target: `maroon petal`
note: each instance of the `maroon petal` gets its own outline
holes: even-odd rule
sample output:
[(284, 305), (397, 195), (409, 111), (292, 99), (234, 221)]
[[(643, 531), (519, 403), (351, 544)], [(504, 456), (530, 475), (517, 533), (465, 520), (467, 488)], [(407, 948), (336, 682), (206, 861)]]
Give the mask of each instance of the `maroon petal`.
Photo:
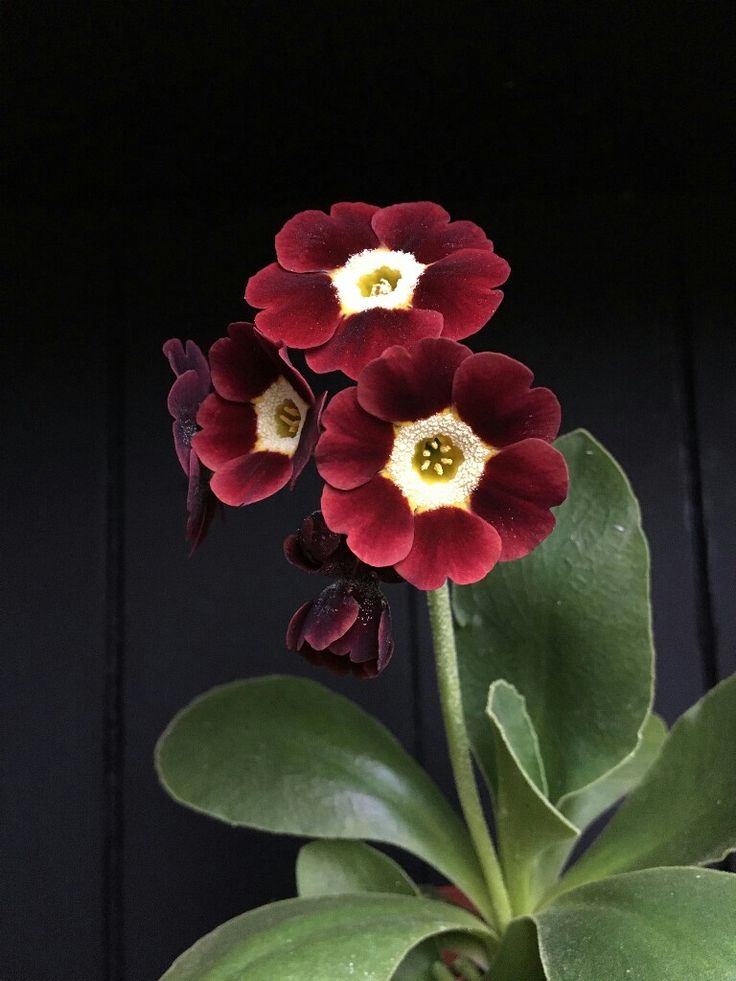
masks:
[(483, 352), (468, 358), (456, 372), (453, 390), (453, 401), (459, 415), (488, 445), (499, 448), (534, 436), (551, 442), (557, 434), (560, 424), (560, 405), (555, 395), (547, 388), (530, 388), (533, 378), (532, 372), (520, 362), (499, 353)]
[(323, 432), (317, 445), (315, 456), (318, 472), (328, 483), (341, 490), (350, 490), (366, 483), (387, 464), (393, 445), (394, 433), (391, 425), (368, 414), (358, 404), (355, 386), (335, 394), (322, 415)]
[(396, 564), (407, 555), (411, 547), (414, 530), (414, 519), (409, 506), (398, 487), (384, 477), (377, 475), (365, 485), (349, 491), (338, 490), (328, 485), (323, 490), (321, 506), (327, 525), (335, 532), (346, 534), (348, 547), (366, 564), (378, 567)]
[(256, 273), (247, 283), (245, 298), (251, 306), (264, 309), (254, 318), (260, 331), (269, 339), (296, 348), (308, 348), (324, 344), (334, 333), (341, 316), (337, 295), (329, 277), (322, 273), (295, 273), (283, 269), (276, 262)]
[(207, 394), (202, 392), (202, 386), (195, 370), (191, 368), (177, 377), (170, 390), (167, 401), (168, 409), (174, 420), (172, 429), (177, 456), (185, 473), (189, 474), (190, 460), (190, 450), (193, 437), (197, 431), (196, 418), (199, 406)]
[(302, 374), (295, 368), (290, 359), (287, 348), (283, 345), (274, 346), (269, 340), (261, 335), (257, 332), (262, 344), (267, 345), (274, 349), (279, 360), (279, 374), (283, 376), (289, 382), (308, 405), (312, 406), (315, 400), (313, 393), (308, 383)]
[(319, 437), (322, 413), (327, 396), (325, 391), (309, 409), (301, 432), (299, 442), (293, 457), (293, 471), (289, 488), (293, 489), (294, 485), (312, 456), (314, 450)]
[(392, 623), (390, 609), (387, 603), (381, 614), (378, 631), (378, 653), (376, 666), (378, 674), (385, 669), (394, 653), (395, 645), (392, 633)]
[(568, 472), (564, 457), (548, 443), (538, 439), (528, 439), (509, 446), (488, 461), (482, 478), (471, 499), (471, 508), (475, 513), (495, 527), (501, 537), (502, 545), (501, 562), (522, 557), (534, 549), (553, 529), (555, 520), (549, 509), (562, 503), (566, 497), (568, 485)]
[(357, 388), (358, 401), (366, 411), (386, 421), (397, 422), (415, 420), (427, 417), (452, 405), (453, 378), (458, 367), (472, 352), (459, 343), (443, 338), (425, 338), (408, 350), (399, 346), (388, 348), (381, 357), (367, 365), (360, 373)]
[(353, 627), (360, 613), (360, 606), (357, 600), (349, 594), (342, 583), (336, 583), (323, 590), (317, 600), (312, 603), (307, 615), (303, 619), (297, 642), (296, 650), (300, 649), (305, 642), (315, 650), (320, 651), (330, 647), (347, 633)]
[(215, 514), (221, 506), (211, 491), (209, 485), (209, 475), (204, 469), (197, 458), (196, 453), (191, 453), (191, 460), (187, 500), (188, 519), (186, 529), (186, 537), (192, 544), (192, 554), (204, 539)]
[(362, 203), (339, 203), (332, 206), (329, 216), (318, 210), (303, 211), (287, 221), (276, 237), (276, 254), (281, 267), (296, 272), (330, 270), (343, 266), (351, 255), (379, 246), (379, 241), (371, 226), (371, 218), (379, 209), (375, 206)]
[(292, 469), (291, 459), (284, 454), (264, 451), (259, 451), (230, 461), (213, 475), (210, 486), (213, 492), (223, 503), (235, 506), (246, 505), (269, 497), (285, 486), (291, 477)]
[(232, 460), (243, 456), (252, 450), (256, 442), (256, 414), (252, 405), (239, 403), (227, 402), (213, 393), (203, 402), (197, 415), (197, 422), (201, 429), (191, 440), (201, 461), (211, 470), (217, 470)]
[(334, 641), (330, 646), (332, 652), (339, 655), (348, 655), (353, 663), (361, 664), (376, 663), (376, 674), (385, 667), (393, 652), (393, 640), (391, 630), (391, 621), (388, 603), (381, 593), (372, 591), (360, 598), (360, 613), (355, 622), (345, 634)]
[(387, 348), (396, 344), (409, 347), (425, 337), (438, 337), (442, 332), (443, 321), (441, 315), (433, 310), (372, 308), (349, 316), (341, 320), (332, 338), (320, 347), (307, 352), (306, 359), (311, 368), (320, 373), (340, 370), (354, 380), (366, 364), (382, 355)]
[(179, 376), (190, 370), (195, 371), (199, 380), (202, 399), (208, 393), (210, 385), (210, 371), (207, 359), (196, 343), (190, 340), (186, 340), (186, 347), (183, 346), (181, 340), (173, 338), (165, 342), (162, 349), (175, 375)]
[(313, 599), (304, 604), (295, 612), (290, 621), (287, 628), (286, 639), (286, 645), (289, 650), (298, 651), (300, 646), (299, 641), (302, 635), (304, 624), (314, 604)]
[(509, 274), (509, 264), (490, 250), (465, 249), (454, 253), (428, 267), (421, 275), (414, 293), (413, 304), (415, 308), (436, 310), (443, 314), (444, 322), (443, 336), (455, 339), (464, 338), (476, 332), (488, 321), (499, 305), (503, 294), (494, 288), (504, 282)]
[(400, 204), (384, 208), (374, 216), (372, 223), (383, 244), (390, 248), (412, 253), (421, 263), (433, 263), (460, 249), (482, 249), (492, 251), (493, 246), (482, 229), (470, 221), (449, 222), (449, 215), (440, 206), (427, 202), (419, 202), (411, 204)]
[(333, 559), (342, 551), (343, 537), (328, 528), (320, 511), (315, 511), (304, 519), (297, 533), (288, 536), (284, 542), (284, 555), (290, 563), (307, 572), (322, 571), (333, 564)]
[(439, 256), (433, 247), (442, 231), (447, 229), (450, 216), (443, 208), (436, 204), (426, 201), (392, 205), (382, 209), (373, 216), (372, 225), (382, 244), (389, 249), (411, 253), (422, 263), (434, 262)]
[(418, 588), (424, 590), (436, 589), (449, 578), (460, 585), (479, 581), (488, 573), (498, 560), (501, 552), (501, 541), (496, 530), (476, 515), (457, 507), (444, 507), (415, 515), (415, 535), (411, 550), (405, 559), (396, 563), (396, 569), (404, 578)]
[(222, 398), (236, 402), (247, 402), (261, 394), (278, 378), (282, 371), (276, 348), (260, 336), (252, 324), (243, 322), (229, 324), (227, 337), (218, 339), (211, 347), (209, 353), (213, 386)]
[(207, 392), (203, 393), (199, 377), (194, 369), (190, 369), (178, 376), (173, 383), (169, 392), (167, 400), (167, 408), (174, 419), (186, 417), (195, 418), (199, 406), (206, 396)]

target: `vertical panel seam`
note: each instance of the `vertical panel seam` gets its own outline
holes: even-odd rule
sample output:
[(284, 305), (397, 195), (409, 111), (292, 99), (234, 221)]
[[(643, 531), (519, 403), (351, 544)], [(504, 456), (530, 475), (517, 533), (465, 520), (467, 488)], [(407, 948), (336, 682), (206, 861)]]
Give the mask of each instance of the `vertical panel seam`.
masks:
[(106, 500), (105, 663), (103, 764), (104, 768), (103, 887), (103, 975), (106, 981), (122, 981), (124, 975), (123, 926), (123, 850), (124, 846), (123, 783), (124, 743), (124, 611), (125, 588), (124, 549), (125, 522), (124, 517), (125, 437), (124, 347), (122, 333), (117, 325), (111, 324), (108, 333), (106, 472)]
[(697, 638), (701, 656), (704, 682), (708, 690), (719, 681), (717, 628), (715, 623), (714, 602), (710, 581), (710, 550), (708, 528), (706, 516), (702, 470), (702, 450), (699, 425), (692, 312), (685, 256), (676, 253), (673, 265), (677, 303), (676, 316), (678, 330), (680, 363), (680, 382), (683, 402), (682, 453), (686, 484), (686, 516), (691, 538), (693, 556), (696, 623)]

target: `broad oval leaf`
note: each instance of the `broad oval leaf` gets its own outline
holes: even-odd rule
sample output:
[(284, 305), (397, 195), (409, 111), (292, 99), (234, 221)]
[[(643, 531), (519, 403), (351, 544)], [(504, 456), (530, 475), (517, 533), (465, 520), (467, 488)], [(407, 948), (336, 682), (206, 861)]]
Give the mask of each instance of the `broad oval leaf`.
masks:
[(324, 838), (365, 838), (395, 844), (423, 858), (455, 883), (482, 909), (487, 903), (486, 892), (467, 829), (428, 776), (379, 722), (343, 697), (308, 679), (273, 676), (227, 684), (202, 696), (176, 716), (157, 744), (156, 761), (161, 783), (174, 799), (192, 808), (235, 825), (244, 825), (268, 831)]
[[(494, 808), (501, 857), (513, 912), (517, 914), (530, 911), (550, 883), (545, 874), (545, 861), (551, 853), (575, 841), (579, 831), (547, 799), (542, 788), (547, 787), (543, 766), (539, 755), (537, 738), (522, 696), (507, 681), (499, 680), (491, 686), (488, 696), (487, 713), (494, 740)], [(552, 877), (558, 869), (552, 868)]]
[(408, 895), (419, 895), (420, 891), (401, 867), (388, 856), (362, 842), (346, 840), (317, 840), (309, 843), (301, 848), (297, 859), (296, 870), (297, 892), (300, 897), (311, 897), (366, 892), (393, 893)]
[(641, 526), (639, 507), (624, 473), (602, 446), (583, 430), (561, 437), (555, 444), (565, 455), (570, 472), (570, 497), (556, 511), (557, 525), (551, 536), (526, 558), (498, 565), (482, 582), (453, 590), (464, 704), (474, 749), (492, 784), (493, 745), (483, 711), (491, 682), (504, 677), (526, 698), (529, 713), (538, 734), (552, 803), (596, 780), (634, 751), (652, 700), (653, 649), (649, 597), (649, 553)]
[(736, 675), (718, 685), (677, 721), (659, 755), (642, 781), (624, 802), (597, 840), (568, 872), (556, 892), (616, 873), (656, 866), (712, 863), (720, 860), (736, 847), (736, 767), (733, 754), (736, 743)]
[(542, 961), (549, 981), (589, 981), (606, 978), (629, 981), (734, 981), (736, 977), (736, 875), (709, 870), (686, 868), (649, 869), (620, 875), (583, 886), (558, 898), (552, 906), (535, 915)]
[(638, 745), (631, 754), (616, 767), (591, 784), (581, 790), (565, 796), (559, 803), (560, 810), (579, 828), (584, 829), (621, 799), (631, 792), (640, 783), (655, 761), (667, 737), (667, 728), (663, 718), (652, 712), (645, 722)]
[(333, 981), (354, 977), (366, 981), (389, 981), (407, 953), (426, 938), (453, 931), (466, 931), (482, 940), (489, 935), (481, 921), (465, 911), (447, 904), (416, 897), (365, 893), (356, 895), (287, 900), (251, 911), (225, 923), (201, 939), (175, 961), (161, 981), (288, 981)]

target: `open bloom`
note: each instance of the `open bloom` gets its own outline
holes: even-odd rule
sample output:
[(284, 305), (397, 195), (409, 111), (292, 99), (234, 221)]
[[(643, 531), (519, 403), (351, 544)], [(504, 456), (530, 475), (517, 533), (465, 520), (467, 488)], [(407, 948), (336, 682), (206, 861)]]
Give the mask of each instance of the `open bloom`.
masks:
[(213, 471), (211, 486), (213, 492), (224, 503), (237, 506), (254, 502), (272, 495), (288, 483), (293, 484), (310, 458), (319, 432), (319, 421), (324, 396), (316, 401), (306, 381), (291, 364), (284, 348), (267, 340), (250, 323), (233, 323), (228, 328), (229, 337), (218, 339), (210, 349), (209, 358), (214, 392), (205, 399), (196, 415), (200, 429), (191, 442), (201, 461)]
[[(316, 600), (305, 603), (292, 617), (287, 632), (287, 647), (301, 654), (313, 664), (324, 666), (337, 673), (350, 673), (367, 679), (377, 676), (388, 664), (394, 651), (389, 605), (379, 585), (379, 577), (383, 571), (370, 568), (360, 561), (348, 548), (344, 536), (333, 533), (326, 525), (320, 512), (316, 512), (305, 519), (296, 535), (289, 536), (284, 543), (284, 553), (291, 563), (307, 571), (334, 577), (336, 581), (324, 589)], [(387, 578), (396, 580), (392, 570), (385, 570)]]
[(200, 406), (211, 390), (210, 370), (205, 356), (193, 341), (188, 340), (185, 347), (179, 339), (172, 338), (164, 344), (163, 351), (176, 377), (168, 396), (167, 405), (173, 420), (173, 437), (177, 456), (188, 481), (187, 508), (188, 515), (186, 534), (194, 549), (203, 540), (218, 506), (218, 502), (210, 490), (210, 473), (201, 463), (192, 445), (193, 438), (197, 431), (196, 417)]
[(558, 432), (561, 411), (555, 395), (546, 388), (529, 388), (534, 376), (524, 365), (499, 353), (472, 354), (465, 346), (444, 338), (429, 338), (408, 350), (396, 345), (362, 370), (357, 385), (336, 394), (323, 415), (324, 432), (315, 451), (318, 469), (327, 483), (322, 496), (322, 511), (330, 530), (346, 534), (348, 547), (364, 562), (373, 566), (393, 565), (398, 573), (421, 590), (435, 589), (448, 577), (461, 584), (479, 581), (497, 562), (525, 556), (551, 532), (555, 520), (549, 509), (565, 500), (568, 478), (564, 457), (549, 444)]
[(307, 363), (317, 372), (340, 370), (355, 379), (361, 368), (397, 342), (407, 347), (424, 337), (464, 338), (478, 331), (495, 312), (503, 296), (497, 288), (509, 277), (508, 263), (493, 252), (493, 246), (481, 228), (469, 221), (450, 222), (448, 212), (432, 202), (415, 202), (382, 208), (362, 203), (333, 204), (329, 216), (318, 210), (301, 212), (288, 221), (276, 237), (277, 262), (265, 267), (248, 281), (245, 296), (248, 303), (262, 310), (254, 320), (266, 337), (307, 351)]

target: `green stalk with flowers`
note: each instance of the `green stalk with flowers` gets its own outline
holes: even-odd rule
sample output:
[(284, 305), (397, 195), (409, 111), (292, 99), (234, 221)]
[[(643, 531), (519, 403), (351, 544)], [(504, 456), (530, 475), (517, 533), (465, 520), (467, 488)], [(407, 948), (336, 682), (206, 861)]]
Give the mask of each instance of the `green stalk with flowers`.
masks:
[[(230, 824), (316, 839), (302, 848), (296, 866), (298, 896), (244, 913), (197, 941), (163, 976), (170, 981), (338, 981), (344, 979), (547, 981), (736, 979), (736, 876), (708, 868), (736, 848), (736, 771), (730, 758), (736, 735), (736, 678), (722, 682), (668, 731), (653, 709), (654, 658), (649, 598), (649, 558), (637, 503), (623, 472), (600, 444), (582, 430), (557, 438), (561, 409), (551, 390), (532, 386), (532, 371), (505, 354), (474, 353), (462, 343), (495, 314), (509, 269), (480, 228), (426, 201), (383, 208), (347, 203), (295, 215), (276, 236), (276, 261), (249, 279), (245, 298), (258, 312), (253, 323), (234, 323), (205, 357), (193, 342), (168, 341), (164, 349), (176, 377), (169, 396), (177, 455), (189, 482), (187, 535), (199, 546), (220, 507), (252, 504), (294, 483), (312, 458), (324, 482), (320, 505), (283, 544), (287, 561), (331, 582), (291, 617), (285, 644), (316, 666), (370, 680), (388, 668), (396, 650), (382, 582), (404, 582), (427, 593), (440, 703), (462, 817), (386, 729), (348, 700), (311, 680), (279, 675), (247, 680), (214, 689), (180, 712), (160, 739), (155, 760), (163, 787), (179, 802)], [(368, 842), (398, 846), (435, 868), (448, 883), (438, 889), (417, 885), (394, 860)], [(341, 371), (354, 385), (316, 397), (287, 350), (300, 350), (314, 373)], [(587, 827), (624, 800), (588, 849), (576, 848)], [(481, 799), (481, 780), (492, 800), (493, 832)]]

